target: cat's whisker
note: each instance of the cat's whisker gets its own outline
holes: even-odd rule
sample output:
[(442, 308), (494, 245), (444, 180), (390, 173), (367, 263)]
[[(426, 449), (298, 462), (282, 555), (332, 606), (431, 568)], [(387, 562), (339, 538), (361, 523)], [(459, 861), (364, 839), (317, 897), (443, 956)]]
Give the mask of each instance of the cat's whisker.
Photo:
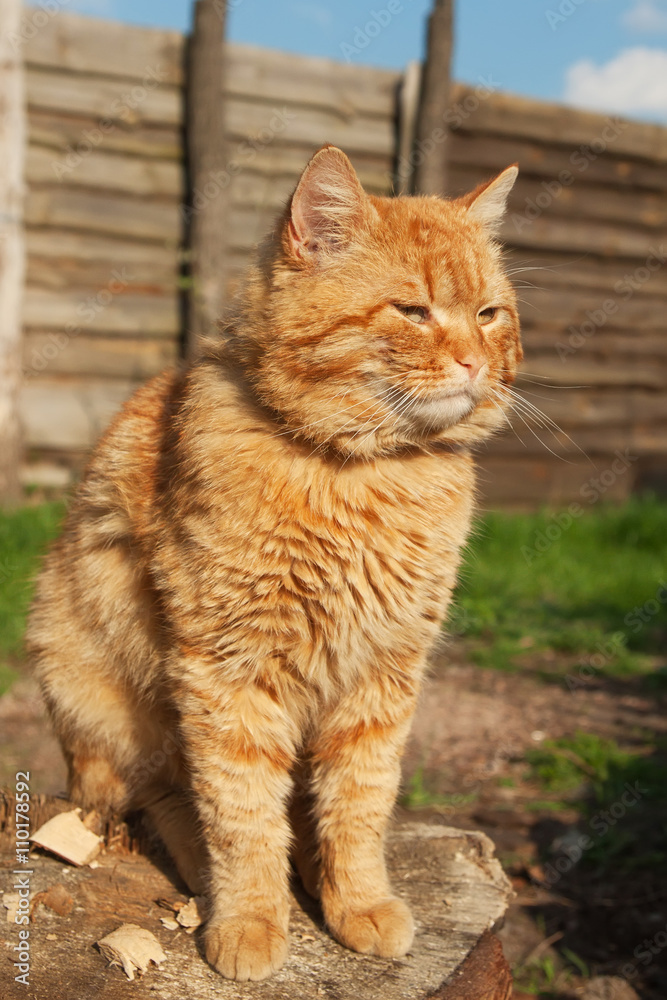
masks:
[(512, 282), (514, 289), (531, 290), (547, 291), (546, 286), (539, 285), (535, 283), (527, 281), (523, 279), (519, 282)]
[(512, 431), (519, 442), (524, 448), (527, 448), (527, 444), (520, 436), (510, 420), (507, 410), (507, 405), (496, 392), (492, 390), (493, 395), (496, 395), (496, 399), (492, 401), (499, 411), (509, 427)]
[[(392, 405), (394, 400), (386, 400), (389, 407), (389, 411), (374, 430), (368, 432), (367, 436), (377, 435), (377, 433), (380, 429), (391, 417), (396, 415), (401, 412), (400, 407), (397, 411)], [(357, 437), (364, 432), (364, 431), (372, 421), (372, 417), (365, 421), (363, 425), (349, 438), (348, 445)], [(363, 438), (359, 443), (348, 455), (345, 460), (344, 464), (350, 456), (356, 452), (363, 442)], [(403, 392), (404, 390), (397, 388), (390, 390), (389, 396)], [(395, 399), (400, 399), (400, 395), (395, 395)]]
[[(362, 415), (371, 408), (375, 397), (367, 396), (365, 401), (357, 399), (348, 406), (338, 410), (333, 413), (329, 413), (317, 420), (306, 424), (296, 425), (274, 435), (275, 437), (279, 437), (289, 435), (302, 434), (307, 437), (307, 431), (325, 422), (329, 422), (334, 418), (358, 406), (360, 402), (369, 401), (370, 405), (361, 413), (354, 416)], [(322, 441), (318, 443), (310, 454), (311, 456), (326, 445), (338, 434), (339, 434), (350, 421), (348, 420), (339, 428), (335, 430)], [(353, 393), (346, 385), (337, 396)]]
[[(389, 411), (376, 427), (369, 431), (348, 454), (342, 464), (341, 469), (351, 457), (357, 452), (367, 438), (372, 436), (376, 437), (378, 433), (387, 422), (393, 418), (398, 419), (404, 418), (417, 407), (420, 401), (419, 397), (412, 397), (409, 395), (405, 395), (405, 390), (396, 386), (392, 392), (398, 391), (405, 396), (396, 410), (391, 405)], [(412, 373), (407, 371), (401, 381), (405, 381)], [(351, 441), (365, 428), (362, 428), (349, 440)], [(365, 427), (371, 421), (366, 421)]]
[(560, 263), (552, 263), (551, 265), (541, 264), (532, 264), (532, 259), (528, 259), (524, 261), (519, 260), (515, 262), (516, 266), (505, 269), (505, 273), (509, 276), (515, 273), (526, 270), (541, 270), (554, 273), (558, 273), (561, 269), (570, 267), (588, 258), (591, 253), (585, 253), (578, 257), (569, 259)]
[[(312, 457), (318, 450), (322, 449), (334, 439), (345, 433), (345, 428), (353, 419), (357, 419), (361, 417), (376, 406), (381, 397), (375, 396), (367, 396), (370, 405), (360, 412), (351, 417), (315, 446), (308, 457)], [(396, 386), (383, 393), (391, 402), (391, 397), (396, 396), (404, 391), (400, 386)], [(352, 436), (351, 441), (359, 434), (370, 424), (373, 418), (369, 417), (364, 423)], [(409, 371), (403, 375), (402, 381), (406, 381), (410, 374)], [(331, 420), (331, 415), (323, 419)], [(342, 409), (337, 415), (346, 411)], [(352, 406), (345, 409), (354, 408), (355, 403)]]
[(546, 382), (545, 380), (550, 376), (543, 376), (536, 373), (527, 372), (520, 368), (518, 372), (507, 369), (498, 369), (498, 374), (509, 374), (515, 376), (517, 380), (535, 381), (540, 386), (557, 389), (585, 389), (591, 387), (586, 385), (566, 385)]
[(547, 396), (533, 392), (522, 387), (519, 391), (522, 396), (526, 396), (527, 395), (546, 400), (555, 401), (556, 397)]
[(559, 424), (533, 403), (519, 395), (513, 388), (504, 386), (503, 389), (508, 395), (513, 404), (515, 410), (520, 417), (522, 413), (529, 419), (534, 420), (537, 425), (552, 434), (556, 440), (559, 434), (566, 438), (568, 442), (588, 460), (593, 462), (586, 453)]
[(556, 458), (569, 464), (573, 464), (568, 459), (554, 451), (546, 442), (542, 440), (536, 432), (531, 426), (527, 418), (522, 413), (518, 407), (514, 407), (514, 411), (521, 421), (540, 444), (543, 447)]
[[(274, 434), (275, 437), (280, 437), (288, 435), (294, 435), (295, 432), (302, 432), (310, 428), (314, 427), (331, 419), (331, 414), (327, 415), (315, 421), (300, 425), (287, 428), (283, 431)], [(336, 415), (343, 413), (357, 405), (357, 400), (349, 406), (337, 411)], [(335, 398), (339, 397), (351, 392), (350, 387), (345, 387)]]

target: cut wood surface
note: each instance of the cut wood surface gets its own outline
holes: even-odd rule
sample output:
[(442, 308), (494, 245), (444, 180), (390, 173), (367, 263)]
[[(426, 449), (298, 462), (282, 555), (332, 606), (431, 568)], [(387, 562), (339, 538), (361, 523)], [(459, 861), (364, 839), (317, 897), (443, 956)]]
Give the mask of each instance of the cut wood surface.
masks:
[[(181, 1000), (185, 996), (264, 1000), (308, 1000), (318, 996), (349, 1000), (463, 1000), (467, 997), (506, 1000), (510, 980), (508, 967), (491, 932), (502, 920), (513, 892), (493, 852), (493, 843), (482, 833), (409, 822), (393, 829), (388, 839), (388, 859), (392, 881), (400, 896), (413, 908), (417, 930), (413, 946), (405, 959), (389, 960), (360, 955), (337, 944), (324, 928), (317, 905), (295, 884), (290, 925), (290, 953), (286, 965), (270, 981), (242, 984), (224, 980), (208, 966), (201, 954), (201, 931), (168, 930), (159, 919), (170, 913), (156, 901), (187, 901), (163, 865), (121, 847), (109, 848), (98, 857), (96, 868), (73, 869), (38, 851), (31, 855), (30, 889), (33, 895), (59, 883), (65, 886), (75, 905), (65, 916), (41, 906), (30, 926), (31, 963), (30, 1000), (61, 1000), (94, 995), (102, 1000), (159, 996), (165, 1000)], [(136, 924), (156, 936), (167, 958), (159, 969), (152, 967), (131, 983), (120, 968), (110, 968), (93, 944), (126, 923)], [(24, 985), (8, 982), (3, 998), (17, 1000), (27, 995)], [(1, 934), (10, 947), (17, 941), (17, 927), (4, 922)], [(5, 835), (2, 859), (6, 867), (13, 863), (11, 835)]]
[(38, 828), (30, 837), (31, 844), (78, 867), (87, 865), (96, 858), (102, 847), (102, 839), (86, 827), (81, 818), (81, 809), (74, 809), (70, 811), (59, 813)]

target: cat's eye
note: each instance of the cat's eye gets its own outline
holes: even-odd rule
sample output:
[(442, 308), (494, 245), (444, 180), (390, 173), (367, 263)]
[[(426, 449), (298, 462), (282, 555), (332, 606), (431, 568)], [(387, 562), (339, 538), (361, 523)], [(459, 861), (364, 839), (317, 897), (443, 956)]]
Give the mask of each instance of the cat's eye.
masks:
[(497, 307), (486, 307), (478, 312), (478, 322), (482, 325), (486, 325), (492, 322), (497, 316), (499, 311)]
[(425, 307), (409, 305), (403, 305), (398, 303), (394, 303), (395, 308), (411, 321), (417, 324), (423, 324), (428, 318), (429, 312)]

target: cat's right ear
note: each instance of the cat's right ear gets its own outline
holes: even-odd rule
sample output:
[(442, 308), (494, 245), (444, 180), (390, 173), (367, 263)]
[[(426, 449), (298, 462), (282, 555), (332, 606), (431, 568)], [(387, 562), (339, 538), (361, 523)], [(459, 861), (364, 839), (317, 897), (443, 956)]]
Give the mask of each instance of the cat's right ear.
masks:
[(289, 214), (283, 237), (284, 250), (295, 262), (303, 265), (340, 250), (349, 243), (356, 229), (361, 225), (368, 201), (349, 159), (339, 148), (328, 144), (318, 151), (306, 166), (291, 200)]
[(507, 200), (519, 173), (518, 164), (513, 164), (500, 173), (497, 177), (488, 182), (482, 184), (472, 192), (465, 196), (461, 200), (468, 210), (469, 217), (480, 223), (493, 235), (498, 232), (507, 208)]

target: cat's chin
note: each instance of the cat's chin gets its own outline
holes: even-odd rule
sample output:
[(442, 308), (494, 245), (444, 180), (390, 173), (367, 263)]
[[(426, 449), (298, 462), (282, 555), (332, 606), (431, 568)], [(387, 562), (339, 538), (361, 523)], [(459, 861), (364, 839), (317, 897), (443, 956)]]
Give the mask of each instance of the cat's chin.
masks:
[(409, 418), (412, 423), (435, 432), (439, 432), (451, 427), (470, 415), (477, 404), (477, 400), (472, 397), (469, 392), (463, 390), (459, 392), (441, 392), (414, 402), (409, 411)]

